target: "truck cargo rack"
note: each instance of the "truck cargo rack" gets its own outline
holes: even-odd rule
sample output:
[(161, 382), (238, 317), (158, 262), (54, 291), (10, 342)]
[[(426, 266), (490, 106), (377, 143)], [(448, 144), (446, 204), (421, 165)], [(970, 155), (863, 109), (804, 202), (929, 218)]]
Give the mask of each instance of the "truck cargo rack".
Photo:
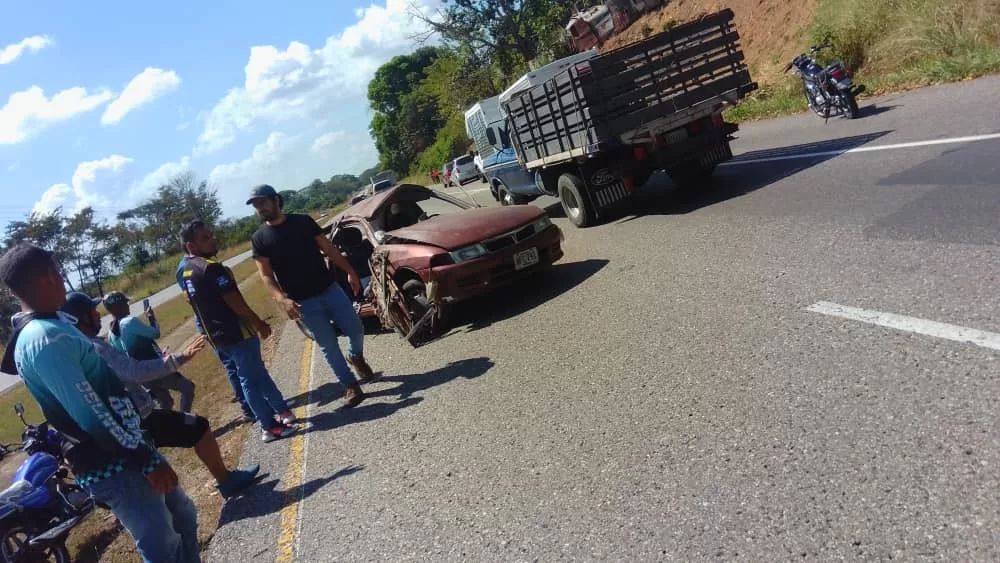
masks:
[(503, 103), (509, 118), (512, 141), (526, 167), (530, 169), (588, 156), (606, 147), (628, 143), (679, 127), (686, 123), (718, 112), (724, 105), (734, 105), (759, 86), (751, 79), (733, 22), (734, 14), (731, 9), (725, 9), (700, 19), (688, 22), (639, 42), (610, 51), (588, 61), (576, 64), (549, 80), (523, 91)]

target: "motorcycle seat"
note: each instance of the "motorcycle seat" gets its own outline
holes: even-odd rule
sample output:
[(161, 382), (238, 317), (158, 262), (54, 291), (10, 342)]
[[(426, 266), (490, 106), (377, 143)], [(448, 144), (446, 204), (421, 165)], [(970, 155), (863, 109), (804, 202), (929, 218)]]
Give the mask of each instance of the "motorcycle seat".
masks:
[(6, 489), (0, 492), (0, 506), (11, 504), (14, 504), (27, 496), (35, 490), (34, 486), (29, 482), (25, 480), (18, 480)]

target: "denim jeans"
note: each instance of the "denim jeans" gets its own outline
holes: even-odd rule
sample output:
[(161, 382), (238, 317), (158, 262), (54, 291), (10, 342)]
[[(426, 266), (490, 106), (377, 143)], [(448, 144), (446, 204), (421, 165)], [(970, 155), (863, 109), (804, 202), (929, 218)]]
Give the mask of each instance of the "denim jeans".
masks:
[(197, 533), (198, 523), (195, 505), (179, 486), (166, 495), (160, 495), (155, 492), (144, 475), (138, 471), (127, 469), (86, 487), (94, 499), (106, 503), (114, 514), (135, 540), (140, 556), (145, 563), (197, 563), (201, 560)]
[(274, 382), (264, 364), (261, 353), (261, 343), (259, 337), (255, 336), (234, 345), (220, 346), (219, 350), (231, 358), (235, 363), (239, 380), (248, 404), (255, 417), (263, 429), (268, 429), (281, 425), (274, 419), (274, 415), (283, 413), (289, 410), (286, 401)]
[(170, 391), (176, 391), (181, 395), (180, 406), (180, 412), (191, 412), (195, 391), (195, 386), (194, 382), (179, 373), (176, 372), (148, 383), (144, 385), (152, 397), (160, 404), (159, 408), (163, 410), (173, 410), (173, 399), (170, 394)]
[(216, 353), (219, 359), (226, 371), (228, 379), (233, 389), (235, 398), (239, 404), (244, 414), (250, 416), (254, 416), (247, 402), (246, 397), (239, 379), (237, 366), (234, 360), (227, 354), (220, 349), (216, 349)]
[(356, 385), (356, 378), (347, 364), (339, 346), (336, 332), (331, 322), (335, 324), (348, 339), (348, 353), (351, 358), (357, 358), (363, 355), (364, 330), (362, 321), (354, 309), (351, 301), (339, 284), (332, 284), (329, 288), (319, 295), (300, 301), (300, 311), (303, 323), (312, 333), (316, 342), (334, 373), (343, 386)]

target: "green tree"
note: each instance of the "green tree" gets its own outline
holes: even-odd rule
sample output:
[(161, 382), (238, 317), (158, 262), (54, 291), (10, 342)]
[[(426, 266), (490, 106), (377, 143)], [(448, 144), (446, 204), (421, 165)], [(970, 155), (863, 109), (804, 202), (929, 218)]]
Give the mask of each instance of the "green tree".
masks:
[(485, 60), (490, 60), (496, 65), (506, 81), (521, 73), (526, 66), (541, 55), (547, 54), (558, 56), (566, 49), (559, 33), (571, 14), (571, 3), (561, 0), (445, 0), (443, 9), (435, 16), (428, 17), (415, 9), (411, 10), (411, 14), (427, 23), (432, 32), (440, 34), (449, 44), (467, 46)]
[(418, 154), (434, 142), (438, 130), (446, 121), (440, 117), (436, 98), (420, 87), (426, 76), (426, 70), (442, 53), (441, 49), (434, 47), (424, 47), (411, 54), (394, 57), (378, 69), (368, 86), (368, 97), (371, 108), (375, 112), (370, 125), (370, 131), (380, 155), (380, 165), (401, 175), (405, 175)]
[(210, 189), (205, 181), (199, 182), (193, 173), (188, 172), (177, 176), (158, 188), (156, 195), (137, 207), (118, 214), (118, 218), (127, 228), (141, 232), (144, 245), (136, 245), (135, 252), (144, 247), (157, 256), (179, 250), (177, 234), (184, 224), (198, 218), (208, 223), (215, 223), (222, 215), (221, 206), (215, 190)]

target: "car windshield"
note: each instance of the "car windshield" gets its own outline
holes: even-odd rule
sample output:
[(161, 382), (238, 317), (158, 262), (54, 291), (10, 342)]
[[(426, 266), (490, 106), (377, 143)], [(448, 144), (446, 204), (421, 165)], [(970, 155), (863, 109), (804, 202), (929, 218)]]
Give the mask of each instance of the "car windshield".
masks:
[(431, 194), (429, 198), (416, 202), (426, 216), (428, 218), (439, 215), (444, 215), (457, 213), (468, 209), (449, 200), (440, 197), (435, 194)]
[(382, 191), (391, 187), (395, 184), (392, 180), (385, 180), (378, 182), (374, 185), (373, 190), (376, 192)]
[(466, 155), (457, 159), (455, 161), (457, 165), (463, 165), (468, 164), (473, 162), (473, 158), (470, 156)]

